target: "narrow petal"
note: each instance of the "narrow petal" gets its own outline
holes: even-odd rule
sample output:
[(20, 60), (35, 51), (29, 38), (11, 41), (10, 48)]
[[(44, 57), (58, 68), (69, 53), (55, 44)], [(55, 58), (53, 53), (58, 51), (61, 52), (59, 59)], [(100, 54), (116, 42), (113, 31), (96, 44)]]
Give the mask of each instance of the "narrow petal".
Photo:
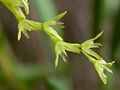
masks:
[(101, 31), (97, 36), (92, 39), (93, 41), (99, 38), (103, 33), (103, 31)]
[(59, 57), (58, 53), (56, 56), (55, 63), (55, 68), (57, 68)]
[(64, 12), (58, 15), (54, 18), (53, 19), (57, 21), (58, 20), (59, 20), (66, 15), (67, 11)]
[(92, 50), (91, 49), (87, 49), (83, 51), (85, 51), (85, 52), (97, 59), (101, 59), (103, 58)]
[(21, 38), (21, 30), (19, 30), (18, 35), (18, 42)]

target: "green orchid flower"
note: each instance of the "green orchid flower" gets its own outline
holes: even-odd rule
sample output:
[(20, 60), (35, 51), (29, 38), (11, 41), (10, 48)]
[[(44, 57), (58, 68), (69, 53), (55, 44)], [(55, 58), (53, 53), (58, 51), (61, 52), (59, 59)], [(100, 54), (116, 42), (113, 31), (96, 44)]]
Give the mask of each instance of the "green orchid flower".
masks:
[(60, 59), (60, 56), (62, 58), (65, 63), (66, 61), (67, 54), (66, 51), (68, 51), (76, 53), (80, 53), (79, 44), (73, 44), (61, 41), (58, 42), (56, 42), (55, 47), (55, 53), (56, 57), (55, 62), (55, 67), (57, 67), (59, 59)]
[(109, 63), (105, 62), (105, 60), (101, 59), (96, 59), (89, 55), (88, 53), (84, 52), (83, 51), (84, 54), (94, 66), (100, 78), (104, 84), (107, 84), (107, 78), (108, 78), (105, 73), (105, 71), (110, 72), (108, 73), (113, 73), (111, 69), (108, 69), (116, 62), (114, 61), (113, 61)]
[(33, 21), (25, 19), (21, 20), (18, 25), (19, 30), (18, 35), (18, 40), (22, 39), (21, 38), (21, 33), (23, 32), (24, 35), (28, 38), (29, 38), (29, 36), (27, 32), (27, 31), (36, 30), (42, 30), (46, 32), (53, 40), (53, 41), (57, 40), (57, 41), (61, 40), (59, 41), (63, 41), (63, 40), (52, 27), (53, 26), (57, 25), (61, 24), (59, 25), (64, 24), (62, 22), (58, 24), (58, 21), (56, 21), (63, 17), (66, 13), (66, 12), (63, 13), (57, 16), (51, 20), (47, 21), (43, 23)]
[(99, 43), (94, 43), (94, 41), (100, 37), (103, 33), (103, 30), (102, 32), (98, 34), (95, 38), (90, 39), (82, 43), (80, 46), (81, 51), (88, 59), (94, 66), (97, 72), (104, 84), (108, 83), (107, 82), (107, 77), (104, 71), (106, 71), (110, 73), (112, 73), (112, 70), (108, 69), (113, 65), (114, 61), (110, 63), (106, 63), (102, 57), (92, 50), (92, 48), (97, 48), (102, 45)]
[(43, 23), (43, 28), (44, 32), (46, 32), (51, 38), (54, 42), (60, 41), (64, 41), (63, 40), (60, 36), (59, 34), (58, 36), (58, 34), (54, 28), (54, 27), (58, 26), (57, 27), (63, 28), (65, 26), (62, 24), (65, 24), (59, 21), (67, 12), (68, 11), (66, 11), (62, 13), (53, 18), (52, 19), (47, 21)]
[(55, 62), (55, 69), (57, 67), (60, 56), (62, 58), (65, 63), (66, 61), (67, 53), (66, 52), (63, 47), (64, 47), (62, 44), (62, 42), (57, 42), (55, 46), (55, 53), (56, 57)]
[(81, 52), (85, 52), (90, 55), (96, 58), (97, 59), (101, 59), (102, 57), (93, 51), (92, 48), (97, 48), (102, 45), (99, 43), (94, 43), (94, 41), (100, 37), (103, 33), (103, 31), (100, 33), (95, 37), (91, 39), (87, 40), (80, 45)]
[(60, 56), (63, 60), (64, 61), (66, 62), (67, 53), (65, 52), (68, 51), (78, 53), (80, 53), (79, 44), (73, 44), (64, 42), (60, 35), (55, 31), (54, 26), (55, 26), (63, 28), (64, 27), (63, 23), (59, 21), (67, 12), (67, 11), (64, 12), (58, 15), (54, 18), (43, 23), (43, 31), (47, 33), (50, 37), (54, 43), (55, 45), (55, 53), (56, 57), (55, 62), (55, 67), (57, 67), (58, 63), (58, 62), (60, 58)]
[(44, 21), (44, 25), (51, 26), (49, 27), (58, 26), (64, 27), (63, 24), (65, 23), (61, 22), (60, 23), (60, 19), (64, 17), (66, 15), (67, 11), (64, 12), (51, 19), (45, 22)]
[(110, 73), (113, 73), (112, 70), (108, 69), (116, 62), (114, 61), (113, 61), (109, 63), (107, 63), (103, 60), (97, 60), (94, 62), (94, 66), (97, 72), (104, 84), (107, 84), (107, 78), (109, 78), (105, 75), (104, 71), (106, 71)]
[(21, 34), (23, 33), (27, 38), (29, 38), (28, 31), (35, 30), (41, 30), (48, 34), (49, 35), (51, 40), (54, 42), (55, 50), (56, 59), (55, 60), (55, 67), (57, 67), (60, 57), (64, 61), (66, 62), (67, 53), (65, 52), (67, 51), (75, 53), (80, 53), (82, 52), (94, 66), (97, 72), (104, 84), (108, 83), (107, 82), (107, 77), (105, 73), (105, 71), (112, 73), (112, 70), (108, 69), (113, 65), (114, 61), (110, 63), (106, 63), (102, 57), (92, 50), (94, 48), (100, 48), (98, 47), (102, 45), (99, 43), (95, 43), (94, 41), (100, 37), (103, 33), (103, 31), (100, 33), (94, 38), (87, 40), (81, 44), (74, 43), (70, 43), (64, 42), (64, 41), (60, 35), (56, 32), (55, 27), (65, 28), (64, 27), (63, 22), (60, 22), (60, 19), (68, 12), (66, 11), (49, 20), (43, 23), (37, 22), (30, 20), (26, 19), (26, 17), (22, 10), (22, 7), (25, 10), (26, 14), (29, 14), (29, 7), (28, 0), (0, 0), (0, 2), (1, 2), (13, 13), (16, 18), (18, 22), (18, 30), (19, 28), (18, 35), (18, 40), (22, 39), (21, 38)]
[(18, 42), (21, 38), (21, 34), (23, 31), (23, 33), (29, 40), (29, 36), (27, 32), (27, 31), (36, 30), (41, 30), (42, 28), (42, 24), (39, 22), (35, 22), (30, 20), (24, 19), (26, 20), (21, 20), (18, 25), (19, 32), (18, 33)]

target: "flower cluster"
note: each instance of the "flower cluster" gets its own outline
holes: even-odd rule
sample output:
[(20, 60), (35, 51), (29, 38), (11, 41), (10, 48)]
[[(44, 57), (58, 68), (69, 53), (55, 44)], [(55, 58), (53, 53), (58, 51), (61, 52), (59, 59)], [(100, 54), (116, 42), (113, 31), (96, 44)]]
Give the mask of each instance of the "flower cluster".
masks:
[(92, 48), (97, 48), (102, 45), (99, 43), (94, 43), (95, 40), (100, 37), (103, 33), (102, 31), (100, 34), (99, 34), (94, 38), (88, 40), (82, 43), (80, 47), (81, 49), (81, 51), (88, 59), (94, 66), (97, 72), (104, 84), (108, 83), (107, 82), (107, 76), (106, 76), (104, 71), (106, 71), (110, 73), (112, 73), (112, 70), (109, 69), (112, 65), (114, 62), (114, 61), (110, 63), (106, 63), (104, 59), (102, 57), (92, 50)]
[(64, 26), (62, 22), (60, 22), (60, 19), (67, 13), (66, 11), (47, 21), (42, 23), (41, 22), (37, 22), (30, 20), (26, 19), (26, 17), (23, 12), (21, 8), (25, 8), (24, 9), (27, 15), (28, 13), (29, 15), (29, 5), (27, 0), (0, 0), (14, 15), (18, 21), (18, 40), (22, 39), (21, 38), (21, 34), (23, 33), (28, 39), (29, 37), (28, 32), (26, 31), (31, 31), (40, 30), (46, 33), (51, 37), (49, 38), (53, 41), (54, 45), (54, 48), (56, 57), (55, 62), (55, 67), (57, 67), (60, 57), (66, 62), (67, 53), (65, 52), (67, 51), (75, 53), (83, 53), (93, 65), (95, 68), (97, 72), (104, 84), (108, 83), (107, 82), (107, 77), (104, 71), (106, 71), (112, 73), (112, 72), (109, 68), (111, 67), (114, 62), (114, 61), (110, 63), (106, 63), (104, 59), (102, 57), (92, 50), (94, 48), (100, 48), (98, 47), (102, 45), (99, 43), (95, 43), (94, 41), (100, 37), (103, 33), (103, 31), (94, 38), (87, 40), (81, 44), (74, 43), (70, 43), (64, 42), (64, 41), (61, 36), (57, 33), (54, 27), (57, 27), (64, 28)]

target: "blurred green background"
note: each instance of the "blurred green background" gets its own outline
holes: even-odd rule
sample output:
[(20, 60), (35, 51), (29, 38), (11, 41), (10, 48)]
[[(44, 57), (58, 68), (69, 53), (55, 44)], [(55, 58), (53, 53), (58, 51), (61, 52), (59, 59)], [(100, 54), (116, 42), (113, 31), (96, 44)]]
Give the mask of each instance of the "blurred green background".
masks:
[(68, 53), (68, 62), (64, 64), (61, 60), (56, 70), (54, 67), (54, 52), (52, 44), (49, 38), (45, 33), (41, 32), (30, 32), (30, 40), (27, 39), (23, 36), (20, 42), (17, 41), (17, 22), (14, 16), (0, 3), (0, 90), (120, 90), (120, 0), (62, 0), (30, 0), (30, 14), (27, 18), (37, 21), (45, 21), (50, 19), (56, 15), (66, 10), (69, 11), (62, 21), (65, 23), (65, 29), (59, 32), (66, 42), (75, 42), (80, 43), (96, 35), (103, 30), (104, 34), (102, 38), (98, 41), (104, 45), (99, 50), (95, 50), (98, 52), (104, 57), (106, 61), (110, 62), (110, 61), (114, 60), (117, 62), (113, 66), (113, 70), (114, 74), (110, 75), (108, 80), (108, 84), (104, 86), (99, 77), (93, 67), (86, 58), (82, 55)]

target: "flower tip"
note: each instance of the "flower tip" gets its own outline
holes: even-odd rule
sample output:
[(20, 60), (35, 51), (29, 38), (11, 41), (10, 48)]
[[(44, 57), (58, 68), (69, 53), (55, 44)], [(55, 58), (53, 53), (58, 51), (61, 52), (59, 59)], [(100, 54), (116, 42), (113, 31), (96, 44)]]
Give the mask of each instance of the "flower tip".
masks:
[(27, 15), (29, 14), (29, 8), (28, 8), (25, 10)]
[(26, 13), (28, 16), (29, 12), (29, 5), (28, 0), (22, 0), (23, 5)]
[(57, 65), (55, 65), (55, 68), (57, 68)]
[(63, 12), (65, 16), (67, 14), (67, 10)]
[(59, 20), (66, 15), (67, 11), (64, 11), (64, 12), (58, 15), (53, 19), (58, 20)]
[(110, 62), (113, 64), (116, 62), (114, 61)]
[(103, 31), (102, 31), (98, 34), (99, 38), (103, 33)]
[(25, 8), (26, 13), (28, 16), (29, 12), (29, 8), (28, 4)]
[(94, 40), (98, 39), (103, 33), (103, 31), (102, 31), (94, 38), (92, 39)]
[(103, 82), (105, 86), (107, 83), (107, 79), (105, 82)]
[(101, 78), (102, 81), (105, 86), (107, 83), (107, 79), (108, 77), (106, 75), (105, 79), (103, 79)]
[(20, 38), (18, 36), (18, 41), (20, 41)]
[(30, 37), (26, 35), (24, 36), (28, 39), (30, 39)]
[(112, 69), (110, 73), (113, 74), (113, 73)]
[(58, 62), (58, 57), (57, 55), (55, 62), (55, 68), (57, 68)]
[(18, 36), (18, 41), (20, 41), (21, 37), (21, 31), (19, 29)]
[(58, 64), (59, 63), (55, 63), (55, 68), (57, 68)]
[(61, 18), (65, 16), (67, 14), (67, 10), (62, 13), (61, 14)]

